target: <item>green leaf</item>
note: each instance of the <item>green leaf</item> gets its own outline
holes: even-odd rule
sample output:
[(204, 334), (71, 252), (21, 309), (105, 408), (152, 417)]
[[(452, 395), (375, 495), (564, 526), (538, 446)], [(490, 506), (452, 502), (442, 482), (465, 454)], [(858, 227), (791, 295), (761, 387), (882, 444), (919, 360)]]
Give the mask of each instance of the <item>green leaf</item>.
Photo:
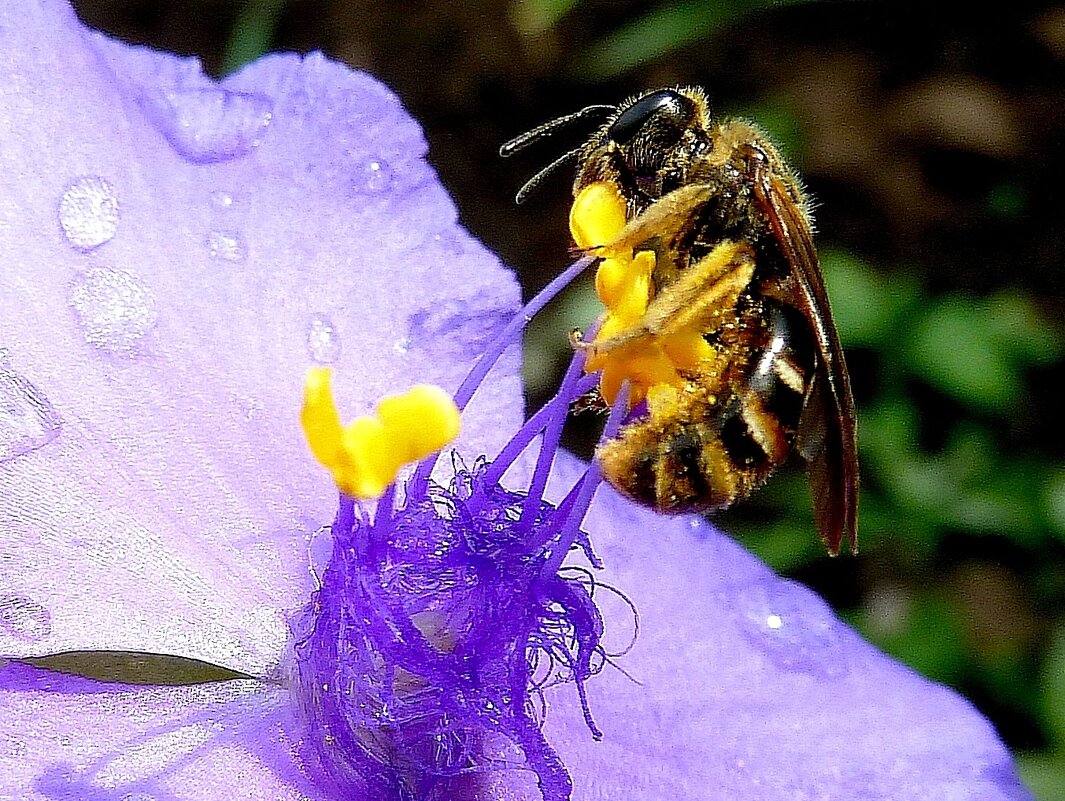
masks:
[(780, 96), (762, 103), (738, 109), (729, 115), (749, 120), (755, 123), (779, 149), (782, 154), (789, 163), (796, 164), (801, 162), (801, 155), (805, 149), (804, 138), (800, 122), (787, 99)]
[(1021, 754), (1016, 760), (1021, 778), (1034, 795), (1037, 801), (1065, 801), (1065, 752), (1051, 753)]
[(1028, 198), (1024, 186), (1018, 182), (1007, 182), (995, 186), (988, 194), (986, 200), (988, 210), (994, 215), (1007, 220), (1016, 220), (1026, 213), (1028, 205)]
[(1046, 653), (1042, 667), (1040, 684), (1042, 692), (1042, 716), (1052, 741), (1060, 749), (1065, 749), (1065, 625), (1058, 628)]
[(1010, 413), (1022, 399), (1025, 385), (1023, 370), (1027, 365), (1051, 363), (1062, 356), (1061, 334), (1044, 321), (1028, 299), (1013, 293), (1004, 293), (990, 299), (980, 300), (957, 295), (941, 298), (912, 325), (912, 338), (906, 352), (911, 369), (946, 394), (975, 409), (1002, 414)]
[[(860, 628), (871, 640), (893, 656), (934, 680), (948, 682), (955, 677), (967, 658), (966, 648), (953, 606), (944, 600), (932, 595), (912, 595), (900, 590), (904, 594), (880, 604), (876, 598), (871, 599), (866, 610), (859, 618)], [(883, 614), (882, 610), (889, 610), (888, 614)]]
[(1046, 537), (1047, 526), (1040, 491), (1050, 483), (1051, 469), (1049, 463), (1029, 457), (1011, 458), (1002, 454), (988, 428), (964, 420), (954, 425), (941, 452), (930, 456), (919, 449), (914, 436), (918, 427), (917, 410), (901, 396), (884, 397), (863, 412), (860, 424), (863, 467), (867, 475), (872, 475), (898, 509), (900, 517), (910, 526), (923, 522), (938, 530), (959, 529), (973, 533), (996, 534), (1035, 546)]
[(565, 15), (578, 5), (578, 0), (519, 0), (510, 4), (511, 18), (517, 31), (523, 35), (532, 36), (541, 34), (555, 27)]
[(678, 48), (706, 38), (752, 13), (764, 9), (804, 2), (808, 0), (689, 0), (684, 2), (662, 6), (610, 33), (588, 47), (582, 56), (575, 61), (572, 70), (575, 77), (593, 81), (616, 76), (661, 57)]
[(1065, 539), (1065, 469), (1059, 469), (1047, 476), (1042, 488), (1042, 499), (1046, 517), (1059, 536)]
[(575, 328), (584, 328), (602, 312), (602, 305), (595, 293), (592, 281), (585, 278), (570, 286), (527, 326), (524, 339), (523, 364), (523, 377), (528, 396), (551, 393), (559, 378), (559, 366), (567, 364), (573, 353), (568, 340), (568, 333)]
[(839, 250), (827, 250), (822, 253), (821, 263), (834, 320), (842, 341), (849, 345), (885, 346), (897, 344), (901, 319), (921, 302), (920, 289), (915, 280), (902, 274), (882, 275), (850, 253)]
[(223, 75), (232, 73), (271, 50), (275, 39), (278, 25), (287, 0), (247, 0), (232, 30), (224, 51), (221, 71)]

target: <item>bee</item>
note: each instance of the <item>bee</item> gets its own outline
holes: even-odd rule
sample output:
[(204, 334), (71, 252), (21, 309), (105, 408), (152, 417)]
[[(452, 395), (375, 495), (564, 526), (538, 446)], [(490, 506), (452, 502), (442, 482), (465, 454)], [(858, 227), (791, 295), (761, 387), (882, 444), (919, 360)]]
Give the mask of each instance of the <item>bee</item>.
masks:
[(764, 134), (746, 120), (714, 118), (702, 89), (681, 87), (648, 92), (614, 106), (593, 106), (546, 124), (503, 145), (500, 155), (509, 156), (574, 121), (600, 115), (600, 126), (583, 145), (564, 154), (530, 179), (517, 194), (520, 203), (546, 176), (568, 161), (576, 161), (575, 198), (594, 183), (611, 186), (624, 206), (624, 225), (616, 238), (594, 253), (653, 254), (649, 299), (639, 319), (604, 338), (578, 343), (593, 358), (608, 359), (629, 349), (667, 340), (675, 332), (694, 329), (710, 355), (678, 369), (679, 381), (649, 389), (646, 400), (631, 409), (617, 436), (600, 444), (596, 454), (604, 479), (625, 496), (664, 513), (703, 512), (723, 508), (751, 494), (793, 453), (805, 461), (817, 528), (830, 554), (837, 554), (844, 537), (855, 551), (859, 477), (854, 403), (848, 374), (813, 243), (810, 204), (795, 174)]

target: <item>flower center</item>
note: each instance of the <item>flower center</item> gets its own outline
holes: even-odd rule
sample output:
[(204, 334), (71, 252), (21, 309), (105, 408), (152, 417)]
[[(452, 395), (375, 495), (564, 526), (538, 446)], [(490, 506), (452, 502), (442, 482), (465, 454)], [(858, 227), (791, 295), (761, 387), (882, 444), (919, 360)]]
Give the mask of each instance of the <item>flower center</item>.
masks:
[[(567, 772), (541, 733), (544, 687), (573, 682), (592, 735), (598, 739), (583, 684), (604, 666), (603, 622), (591, 595), (596, 584), (588, 568), (562, 564), (575, 547), (593, 568), (601, 566), (580, 526), (601, 479), (595, 464), (556, 506), (542, 498), (571, 402), (595, 388), (597, 376), (586, 374), (585, 352), (577, 351), (555, 398), (534, 414), (492, 462), (480, 457), (470, 464), (453, 455), (454, 478), (444, 487), (430, 480), (438, 452), (458, 435), (460, 413), (501, 354), (516, 341), (528, 320), (593, 260), (589, 256), (571, 267), (526, 306), (480, 359), (453, 398), (437, 387), (420, 387), (381, 402), (374, 414), (342, 426), (332, 395), (329, 369), (315, 368), (308, 373), (301, 423), (315, 458), (331, 472), (342, 494), (338, 515), (331, 528), (333, 549), (308, 615), (297, 630), (297, 687), (321, 761), (341, 792), (379, 798), (417, 798), (456, 791), (451, 783), (487, 770), (517, 769), (535, 772), (545, 801), (569, 799), (572, 786)], [(541, 447), (527, 491), (504, 488), (500, 481), (516, 459), (539, 437)], [(627, 391), (618, 391), (604, 437), (614, 437), (627, 410)], [(422, 459), (399, 493), (395, 479), (402, 466)], [(378, 498), (372, 515), (359, 501)]]

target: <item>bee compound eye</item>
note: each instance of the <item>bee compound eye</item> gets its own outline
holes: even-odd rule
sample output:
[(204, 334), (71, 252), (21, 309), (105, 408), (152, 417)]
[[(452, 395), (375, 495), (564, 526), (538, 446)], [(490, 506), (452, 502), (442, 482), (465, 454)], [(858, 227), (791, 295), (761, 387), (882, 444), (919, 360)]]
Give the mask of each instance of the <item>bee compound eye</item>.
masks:
[[(647, 94), (640, 98), (622, 112), (609, 128), (608, 137), (618, 145), (626, 145), (640, 132), (646, 130), (653, 124), (656, 137), (672, 138), (673, 143), (679, 141), (685, 128), (691, 121), (695, 112), (695, 103), (675, 90), (660, 90)], [(662, 140), (658, 144), (668, 144)]]

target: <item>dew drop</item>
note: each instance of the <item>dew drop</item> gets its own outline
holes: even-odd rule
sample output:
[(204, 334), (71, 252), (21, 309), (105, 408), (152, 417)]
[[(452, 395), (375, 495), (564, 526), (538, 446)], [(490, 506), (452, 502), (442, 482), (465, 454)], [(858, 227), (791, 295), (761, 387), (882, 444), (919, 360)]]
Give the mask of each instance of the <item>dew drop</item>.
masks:
[(414, 313), (409, 319), (406, 340), (410, 347), (459, 355), (481, 353), (490, 344), (513, 317), (515, 309), (500, 305), (499, 299), (482, 294), (471, 298), (443, 300), (431, 307)]
[(74, 180), (64, 191), (59, 203), (58, 213), (59, 221), (68, 242), (77, 249), (85, 251), (91, 250), (111, 240), (117, 232), (120, 216), (119, 202), (116, 190), (110, 182), (99, 176), (83, 176)]
[(11, 460), (44, 446), (58, 437), (61, 430), (61, 419), (42, 392), (27, 380), (10, 369), (4, 361), (0, 359), (0, 463)]
[(334, 540), (331, 526), (323, 525), (312, 534), (308, 546), (308, 555), (310, 570), (317, 577), (321, 579), (333, 557), (333, 550)]
[(238, 233), (230, 231), (211, 230), (206, 237), (206, 244), (211, 257), (225, 261), (234, 262), (243, 261), (246, 257), (247, 251), (242, 238)]
[(12, 738), (8, 740), (8, 749), (9, 755), (17, 758), (21, 758), (26, 756), (28, 752), (28, 748), (25, 741)]
[(153, 294), (141, 278), (132, 271), (108, 267), (91, 268), (78, 278), (73, 288), (71, 301), (89, 343), (109, 352), (132, 351), (157, 321), (156, 303)]
[(211, 194), (210, 199), (212, 207), (221, 210), (227, 210), (231, 208), (234, 202), (233, 196), (228, 192), (221, 190), (217, 190)]
[(336, 362), (341, 355), (342, 345), (338, 331), (330, 318), (321, 314), (315, 314), (311, 319), (308, 329), (307, 338), (307, 348), (311, 359), (320, 364), (331, 364)]
[(28, 641), (39, 641), (50, 635), (52, 630), (51, 615), (41, 604), (27, 597), (26, 596), (0, 596), (0, 627), (16, 638)]
[(385, 193), (392, 187), (393, 179), (393, 172), (388, 163), (380, 159), (371, 159), (363, 164), (357, 169), (352, 181), (352, 190), (355, 194), (366, 195), (379, 195)]
[(243, 156), (259, 145), (272, 118), (273, 103), (270, 98), (262, 94), (237, 92), (213, 87), (166, 92), (146, 99), (148, 112), (156, 126), (180, 155), (195, 163), (208, 163), (224, 161)]
[(839, 677), (847, 672), (846, 654), (840, 634), (840, 624), (825, 602), (809, 590), (793, 583), (774, 578), (745, 587), (736, 594), (735, 603), (739, 627), (746, 639), (768, 656), (770, 660), (783, 669), (832, 678)]
[(121, 797), (121, 801), (157, 801), (157, 797), (151, 794), (139, 791), (126, 793)]

